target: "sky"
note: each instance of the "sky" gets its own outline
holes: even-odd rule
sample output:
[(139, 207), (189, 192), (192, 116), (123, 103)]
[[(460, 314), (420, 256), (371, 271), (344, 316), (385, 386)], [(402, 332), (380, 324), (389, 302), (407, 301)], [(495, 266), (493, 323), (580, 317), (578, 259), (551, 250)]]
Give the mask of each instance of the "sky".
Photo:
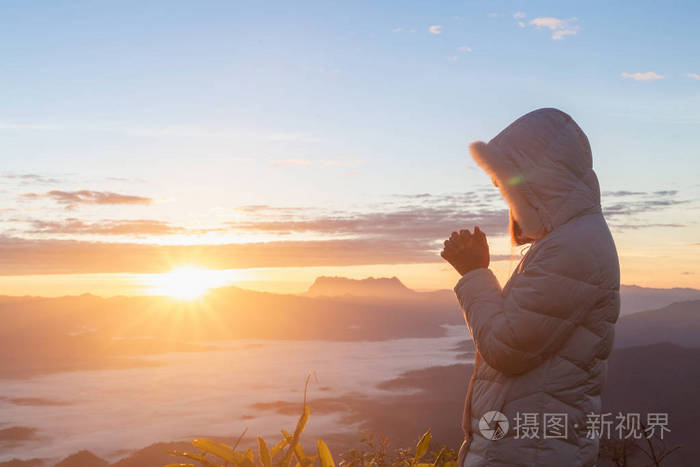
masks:
[(556, 107), (570, 114), (588, 135), (603, 194), (602, 204), (620, 254), (623, 283), (655, 287), (700, 287), (699, 197), (700, 59), (700, 6), (692, 2), (274, 2), (92, 1), (56, 2), (4, 1), (0, 15), (0, 219), (0, 295), (141, 294), (162, 274), (184, 266), (222, 271), (215, 282), (278, 292), (303, 292), (318, 275), (397, 277), (418, 290), (451, 288), (459, 277), (437, 254), (451, 231), (480, 225), (489, 236), (495, 271), (504, 281), (521, 254), (507, 240), (507, 205), (467, 153), (469, 141), (488, 140), (520, 115), (541, 107)]

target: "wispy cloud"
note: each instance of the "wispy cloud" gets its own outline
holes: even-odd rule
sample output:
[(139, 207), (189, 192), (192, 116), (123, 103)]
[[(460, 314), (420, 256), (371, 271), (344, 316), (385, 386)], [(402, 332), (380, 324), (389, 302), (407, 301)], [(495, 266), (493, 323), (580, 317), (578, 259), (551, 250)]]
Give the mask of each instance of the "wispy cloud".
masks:
[(464, 45), (457, 48), (459, 51), (467, 53), (468, 52), (472, 52), (472, 48), (468, 46)]
[(650, 81), (661, 80), (665, 77), (654, 72), (649, 71), (647, 72), (637, 72), (633, 73), (623, 72), (621, 73), (621, 77), (627, 79), (631, 79), (637, 81)]
[[(491, 236), (507, 235), (508, 211), (498, 192), (491, 187), (481, 187), (473, 191), (443, 194), (420, 193), (394, 196), (377, 201), (357, 211), (325, 210), (303, 206), (248, 205), (239, 207), (236, 220), (198, 229), (150, 219), (122, 220), (103, 220), (68, 218), (61, 220), (24, 220), (29, 227), (26, 233), (35, 239), (0, 236), (0, 274), (83, 273), (112, 272), (162, 272), (183, 261), (211, 268), (310, 266), (365, 264), (402, 264), (436, 262), (440, 243), (453, 229), (478, 225)], [(604, 212), (612, 227), (618, 230), (637, 230), (650, 227), (681, 228), (683, 223), (668, 218), (658, 221), (653, 217), (657, 212), (688, 205), (677, 190), (637, 191), (618, 190), (603, 192)], [(268, 239), (268, 241), (236, 244), (161, 245), (152, 243), (78, 241), (84, 235), (103, 236), (110, 239), (159, 235), (181, 235), (222, 231), (237, 239), (240, 233)], [(73, 235), (75, 240), (59, 240)]]
[[(491, 235), (504, 235), (507, 228), (507, 210), (502, 202), (494, 203), (498, 194), (493, 188), (471, 192), (437, 195), (424, 194), (395, 196), (387, 201), (375, 203), (369, 212), (357, 211), (315, 211), (308, 207), (278, 207), (266, 205), (243, 206), (239, 210), (246, 220), (225, 223), (211, 228), (235, 234), (242, 232), (274, 238), (265, 242), (230, 244), (169, 245), (63, 240), (57, 238), (27, 239), (0, 236), (0, 274), (118, 272), (159, 272), (170, 269), (180, 261), (194, 262), (208, 268), (265, 267), (418, 263), (439, 262), (440, 241), (457, 228), (478, 225)], [(126, 236), (182, 234), (190, 233), (191, 229), (156, 220), (112, 220), (92, 221), (70, 218), (60, 221), (29, 221), (32, 235), (85, 235)], [(284, 238), (277, 242), (274, 237)]]
[(645, 221), (645, 215), (678, 206), (688, 205), (691, 201), (684, 199), (678, 199), (679, 192), (675, 190), (661, 190), (646, 192), (619, 190), (621, 191), (606, 191), (602, 193), (603, 203), (603, 211), (611, 226), (618, 230), (626, 230), (631, 229), (636, 230), (651, 227), (685, 227), (683, 224), (670, 222), (660, 223)]
[(526, 17), (526, 13), (520, 11), (513, 14), (513, 18), (517, 19), (521, 19)]
[(397, 28), (393, 28), (392, 31), (393, 33), (397, 33), (405, 31), (403, 27), (395, 27)]
[(428, 251), (422, 243), (390, 239), (349, 239), (306, 241), (285, 241), (225, 244), (181, 245), (164, 245), (133, 243), (115, 243), (67, 240), (32, 240), (9, 237), (0, 237), (0, 275), (88, 273), (158, 273), (170, 271), (175, 265), (195, 263), (204, 268), (219, 269), (262, 267), (292, 267), (427, 263), (440, 262), (438, 245)]
[(312, 164), (309, 160), (301, 159), (283, 159), (281, 160), (274, 160), (269, 162), (270, 166), (280, 167), (287, 166), (308, 166)]
[(441, 25), (431, 25), (428, 29), (428, 30), (430, 34), (437, 35), (441, 34), (443, 26)]
[(382, 207), (370, 212), (338, 212), (313, 214), (310, 209), (282, 207), (279, 211), (274, 207), (266, 205), (256, 205), (240, 208), (253, 217), (245, 221), (231, 222), (224, 224), (230, 229), (252, 232), (291, 235), (292, 234), (312, 234), (339, 236), (366, 236), (372, 238), (404, 238), (424, 242), (427, 246), (446, 235), (454, 228), (454, 219), (460, 219), (461, 223), (478, 225), (491, 234), (504, 234), (507, 227), (507, 212), (500, 203), (493, 203), (499, 195), (495, 190), (489, 190), (438, 195), (423, 194), (399, 196), (390, 206)]
[(91, 205), (118, 205), (122, 204), (131, 205), (147, 205), (153, 202), (153, 198), (132, 195), (128, 195), (110, 192), (86, 190), (72, 191), (53, 190), (43, 194), (35, 193), (26, 193), (21, 195), (22, 198), (27, 200), (48, 198), (69, 208), (82, 204)]
[(27, 233), (40, 234), (101, 235), (133, 235), (137, 236), (148, 235), (169, 235), (186, 233), (193, 233), (187, 229), (164, 221), (144, 219), (132, 220), (104, 220), (91, 222), (74, 218), (69, 218), (58, 221), (52, 221), (36, 220), (30, 221), (30, 229)]
[(694, 73), (686, 73), (685, 76), (691, 78), (695, 80), (700, 80), (700, 74)]
[(549, 29), (553, 32), (551, 38), (554, 40), (560, 40), (569, 35), (575, 35), (580, 30), (580, 26), (575, 23), (579, 20), (575, 17), (563, 19), (552, 17), (537, 17), (530, 21), (530, 24), (538, 28), (538, 29), (545, 28)]
[(635, 196), (643, 195), (647, 194), (644, 192), (630, 191), (624, 190), (620, 190), (618, 191), (606, 191), (602, 193), (603, 197), (614, 197)]
[(30, 173), (24, 173), (22, 174), (4, 174), (0, 175), (0, 177), (5, 179), (18, 181), (23, 184), (54, 184), (62, 182), (58, 178), (48, 177), (42, 175)]
[(638, 224), (613, 224), (613, 227), (618, 230), (637, 230), (651, 228), (682, 228), (687, 226), (683, 224), (673, 223), (640, 223)]

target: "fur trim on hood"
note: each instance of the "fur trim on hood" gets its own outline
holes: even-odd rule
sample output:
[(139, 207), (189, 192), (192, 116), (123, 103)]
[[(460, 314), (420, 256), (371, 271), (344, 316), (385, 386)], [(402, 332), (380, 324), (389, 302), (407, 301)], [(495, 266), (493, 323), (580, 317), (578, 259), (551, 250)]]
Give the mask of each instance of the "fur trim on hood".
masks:
[(470, 143), (470, 152), (476, 163), (492, 177), (510, 208), (512, 217), (517, 221), (524, 237), (536, 240), (575, 217), (600, 211), (600, 190), (597, 178), (593, 170), (590, 144), (585, 134), (572, 118), (562, 111), (552, 108), (542, 108), (522, 116), (502, 131), (487, 144), (480, 141)]

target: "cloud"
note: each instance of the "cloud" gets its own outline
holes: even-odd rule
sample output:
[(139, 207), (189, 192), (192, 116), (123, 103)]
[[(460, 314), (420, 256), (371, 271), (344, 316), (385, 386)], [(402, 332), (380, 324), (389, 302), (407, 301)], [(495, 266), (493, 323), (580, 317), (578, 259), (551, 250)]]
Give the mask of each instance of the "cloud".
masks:
[(650, 81), (661, 80), (665, 77), (654, 72), (649, 71), (647, 72), (638, 72), (634, 73), (622, 72), (620, 77), (627, 79), (631, 79), (637, 81)]
[(30, 220), (28, 234), (35, 238), (0, 237), (0, 274), (83, 273), (112, 272), (158, 272), (170, 269), (174, 264), (193, 263), (212, 268), (263, 267), (420, 263), (440, 261), (438, 254), (442, 241), (455, 229), (478, 225), (490, 235), (506, 235), (508, 222), (507, 210), (497, 191), (489, 187), (478, 191), (435, 195), (430, 194), (398, 195), (367, 206), (365, 211), (316, 210), (307, 206), (273, 206), (264, 204), (241, 206), (237, 210), (242, 220), (224, 223), (206, 230), (226, 233), (236, 237), (236, 233), (258, 234), (271, 241), (240, 244), (164, 245), (149, 243), (92, 242), (45, 237), (68, 235), (140, 236), (201, 233), (188, 228), (157, 220), (88, 220), (73, 218), (54, 221)]
[(234, 209), (243, 213), (265, 215), (271, 215), (280, 214), (289, 215), (302, 212), (307, 209), (304, 207), (279, 207), (266, 204), (253, 204), (249, 205), (245, 205), (237, 207)]
[(614, 197), (633, 196), (644, 195), (647, 193), (643, 192), (636, 192), (621, 190), (619, 191), (605, 191), (602, 193), (603, 197)]
[(280, 167), (285, 166), (307, 166), (311, 164), (310, 160), (300, 159), (284, 159), (282, 160), (274, 160), (269, 162), (269, 166), (276, 166)]
[(561, 19), (553, 17), (538, 17), (530, 21), (530, 24), (540, 29), (543, 28), (547, 28), (553, 31), (551, 38), (554, 40), (560, 40), (569, 35), (575, 35), (580, 30), (580, 26), (575, 24), (578, 20), (577, 18)]
[(82, 235), (90, 234), (95, 235), (134, 235), (138, 236), (149, 235), (167, 235), (187, 233), (192, 233), (183, 227), (174, 225), (168, 222), (155, 220), (106, 220), (91, 222), (73, 218), (69, 218), (61, 221), (52, 221), (34, 220), (30, 221), (31, 228), (27, 233), (40, 234), (59, 234)]
[(425, 263), (441, 261), (437, 252), (439, 248), (427, 251), (422, 243), (404, 239), (348, 239), (313, 241), (289, 241), (231, 244), (179, 245), (91, 242), (68, 240), (31, 240), (6, 237), (0, 237), (0, 275), (91, 273), (151, 273), (166, 272), (181, 264), (196, 264), (204, 268), (220, 269), (262, 267), (340, 266), (347, 265)]
[(53, 190), (43, 194), (31, 193), (26, 193), (20, 196), (27, 200), (36, 199), (47, 198), (51, 199), (59, 204), (65, 205), (70, 208), (80, 204), (95, 205), (119, 205), (123, 204), (132, 205), (147, 205), (153, 202), (153, 198), (107, 192), (87, 190), (71, 191)]
[(124, 182), (143, 183), (147, 183), (148, 181), (147, 179), (141, 178), (122, 177), (110, 176), (105, 179), (111, 181)]
[(700, 74), (694, 73), (686, 73), (685, 76), (691, 78), (695, 80), (700, 80)]
[(472, 48), (468, 46), (464, 45), (457, 48), (459, 51), (467, 53), (468, 52), (472, 52)]
[(526, 24), (524, 22), (520, 21), (517, 23), (520, 28), (525, 28), (526, 26)]
[[(292, 267), (435, 263), (442, 261), (438, 254), (440, 246), (436, 244), (432, 249), (426, 249), (424, 243), (409, 238), (349, 239), (309, 241), (286, 241), (230, 244), (166, 245), (135, 243), (114, 243), (67, 240), (31, 240), (0, 236), (0, 275), (59, 274), (116, 273), (160, 273), (169, 271), (180, 264), (196, 264), (203, 268), (220, 269), (267, 267)], [(492, 255), (493, 261), (510, 259), (503, 255)]]
[(62, 181), (55, 178), (42, 176), (42, 175), (30, 173), (25, 173), (23, 174), (6, 174), (0, 175), (4, 179), (20, 181), (23, 184), (54, 184), (59, 183)]
[(651, 223), (653, 224), (645, 223), (641, 223), (639, 224), (615, 224), (613, 225), (616, 229), (621, 230), (636, 230), (648, 228), (657, 228), (661, 227), (666, 228), (681, 228), (686, 226), (682, 224), (672, 223)]
[(310, 209), (285, 207), (277, 209), (267, 205), (248, 206), (240, 208), (252, 216), (247, 220), (235, 222), (229, 222), (225, 224), (229, 229), (250, 232), (282, 235), (309, 234), (332, 236), (382, 238), (422, 242), (427, 249), (435, 242), (447, 237), (450, 232), (455, 229), (455, 219), (459, 219), (459, 223), (465, 225), (479, 225), (490, 235), (506, 235), (508, 220), (507, 211), (500, 200), (498, 192), (490, 190), (486, 192), (469, 192), (440, 195), (421, 194), (396, 197), (397, 201), (370, 212), (335, 212), (310, 215)]
[(559, 30), (554, 32), (552, 36), (553, 41), (554, 40), (560, 40), (564, 38), (565, 36), (570, 35), (575, 35), (577, 32), (578, 28), (575, 29), (573, 29)]
[(643, 216), (655, 212), (678, 206), (686, 205), (692, 201), (677, 198), (678, 190), (662, 190), (647, 192), (623, 191), (609, 191), (603, 192), (603, 213), (613, 227), (619, 230), (632, 229), (636, 230), (651, 227), (684, 227), (685, 225), (677, 223), (664, 223), (644, 222)]
[(404, 30), (404, 28), (400, 27), (395, 27), (397, 28), (393, 28), (392, 31), (394, 33), (403, 32)]
[(678, 190), (661, 190), (659, 191), (654, 191), (652, 194), (655, 196), (674, 196), (678, 194)]
[(441, 25), (431, 25), (428, 29), (430, 33), (430, 34), (437, 35), (441, 34), (443, 26)]
[(556, 30), (565, 28), (566, 22), (565, 20), (552, 17), (539, 17), (531, 20), (530, 24), (534, 25), (538, 27), (544, 27), (548, 28), (552, 30)]
[(526, 13), (520, 11), (513, 14), (513, 18), (517, 19), (521, 19), (526, 17)]
[[(30, 225), (27, 233), (34, 238), (0, 237), (0, 275), (52, 273), (159, 272), (170, 270), (175, 264), (193, 263), (209, 268), (227, 268), (427, 263), (440, 261), (437, 255), (441, 243), (453, 230), (478, 225), (490, 236), (507, 236), (508, 210), (497, 190), (489, 186), (465, 192), (438, 194), (425, 193), (399, 194), (378, 200), (358, 210), (338, 210), (299, 206), (247, 205), (236, 208), (235, 220), (203, 229), (193, 229), (164, 221), (147, 219), (125, 220), (90, 220), (71, 218), (53, 221), (39, 220), (20, 221)], [(638, 191), (612, 190), (603, 193), (604, 213), (612, 228), (620, 230), (636, 230), (652, 227), (679, 228), (684, 225), (665, 218), (661, 223), (655, 222), (652, 214), (679, 206), (686, 206), (690, 201), (679, 198), (681, 192), (674, 190)], [(62, 235), (132, 236), (200, 234), (219, 231), (234, 238), (259, 236), (270, 240), (265, 242), (185, 245), (162, 245), (151, 243), (61, 240)]]

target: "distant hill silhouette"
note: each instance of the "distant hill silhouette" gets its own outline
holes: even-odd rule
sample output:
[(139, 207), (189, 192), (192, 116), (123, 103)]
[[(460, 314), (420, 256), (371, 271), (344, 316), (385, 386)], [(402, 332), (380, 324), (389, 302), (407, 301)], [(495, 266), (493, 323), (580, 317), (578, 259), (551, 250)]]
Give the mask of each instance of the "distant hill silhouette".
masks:
[(638, 345), (645, 345), (666, 342), (689, 347), (700, 347), (700, 300), (674, 303), (660, 309), (641, 312), (622, 317), (616, 326), (615, 347), (626, 347)]
[[(407, 287), (396, 277), (387, 277), (356, 279), (340, 277), (319, 276), (303, 295), (316, 297), (320, 296), (335, 297), (369, 297), (387, 299), (412, 299), (434, 297), (442, 300), (449, 299), (454, 300), (454, 295), (451, 287), (431, 292), (417, 292)], [(649, 310), (655, 310), (677, 302), (695, 300), (700, 300), (700, 290), (691, 288), (651, 288), (634, 285), (621, 285), (620, 289), (621, 299), (621, 316)], [(455, 284), (447, 284), (451, 286)]]
[(691, 288), (650, 288), (633, 285), (621, 285), (620, 289), (621, 297), (621, 316), (633, 313), (661, 308), (676, 302), (695, 300), (700, 300), (700, 290)]
[(342, 277), (336, 277), (320, 276), (314, 282), (305, 294), (309, 296), (343, 296), (347, 295), (389, 298), (405, 297), (407, 295), (412, 295), (414, 292), (403, 284), (397, 277), (385, 278), (377, 278), (371, 277), (359, 280)]
[[(434, 337), (445, 335), (443, 324), (463, 324), (463, 317), (453, 293), (447, 291), (421, 293), (409, 291), (410, 297), (385, 299), (348, 295), (337, 297), (316, 297), (251, 291), (234, 287), (224, 287), (212, 291), (200, 301), (190, 303), (163, 297), (148, 296), (104, 298), (90, 295), (51, 298), (33, 297), (0, 297), (0, 378), (18, 378), (61, 371), (133, 367), (154, 364), (133, 356), (182, 351), (206, 351), (216, 346), (216, 340), (244, 338), (308, 340), (381, 340), (405, 337)], [(211, 343), (209, 345), (186, 343), (195, 341)], [(32, 344), (41, 340), (42, 346)]]
[[(215, 347), (217, 340), (239, 338), (325, 340), (380, 340), (407, 337), (436, 337), (444, 334), (443, 325), (465, 323), (452, 289), (424, 292), (412, 291), (396, 277), (356, 280), (339, 277), (319, 277), (304, 295), (259, 292), (233, 287), (216, 288), (200, 301), (188, 303), (166, 297), (144, 296), (105, 298), (89, 294), (53, 298), (0, 296), (0, 378), (18, 378), (61, 371), (135, 367), (155, 364), (133, 356), (180, 351), (206, 351)], [(666, 341), (691, 346), (698, 334), (697, 314), (679, 309), (687, 305), (678, 305), (663, 316), (644, 312), (634, 319), (622, 318), (618, 327), (617, 346), (625, 346)], [(655, 304), (675, 297), (697, 293), (695, 289), (647, 289), (634, 286), (623, 286), (623, 301), (628, 307), (638, 303)], [(186, 342), (210, 342), (209, 346)], [(41, 347), (31, 344), (41, 339)], [(124, 325), (137, 322), (138, 326)]]
[(84, 450), (69, 456), (54, 466), (55, 467), (108, 467), (110, 463), (103, 459), (98, 457), (89, 451)]
[(0, 467), (45, 467), (46, 461), (43, 459), (38, 459), (33, 459), (23, 460), (17, 459), (13, 459), (9, 461), (0, 462)]

